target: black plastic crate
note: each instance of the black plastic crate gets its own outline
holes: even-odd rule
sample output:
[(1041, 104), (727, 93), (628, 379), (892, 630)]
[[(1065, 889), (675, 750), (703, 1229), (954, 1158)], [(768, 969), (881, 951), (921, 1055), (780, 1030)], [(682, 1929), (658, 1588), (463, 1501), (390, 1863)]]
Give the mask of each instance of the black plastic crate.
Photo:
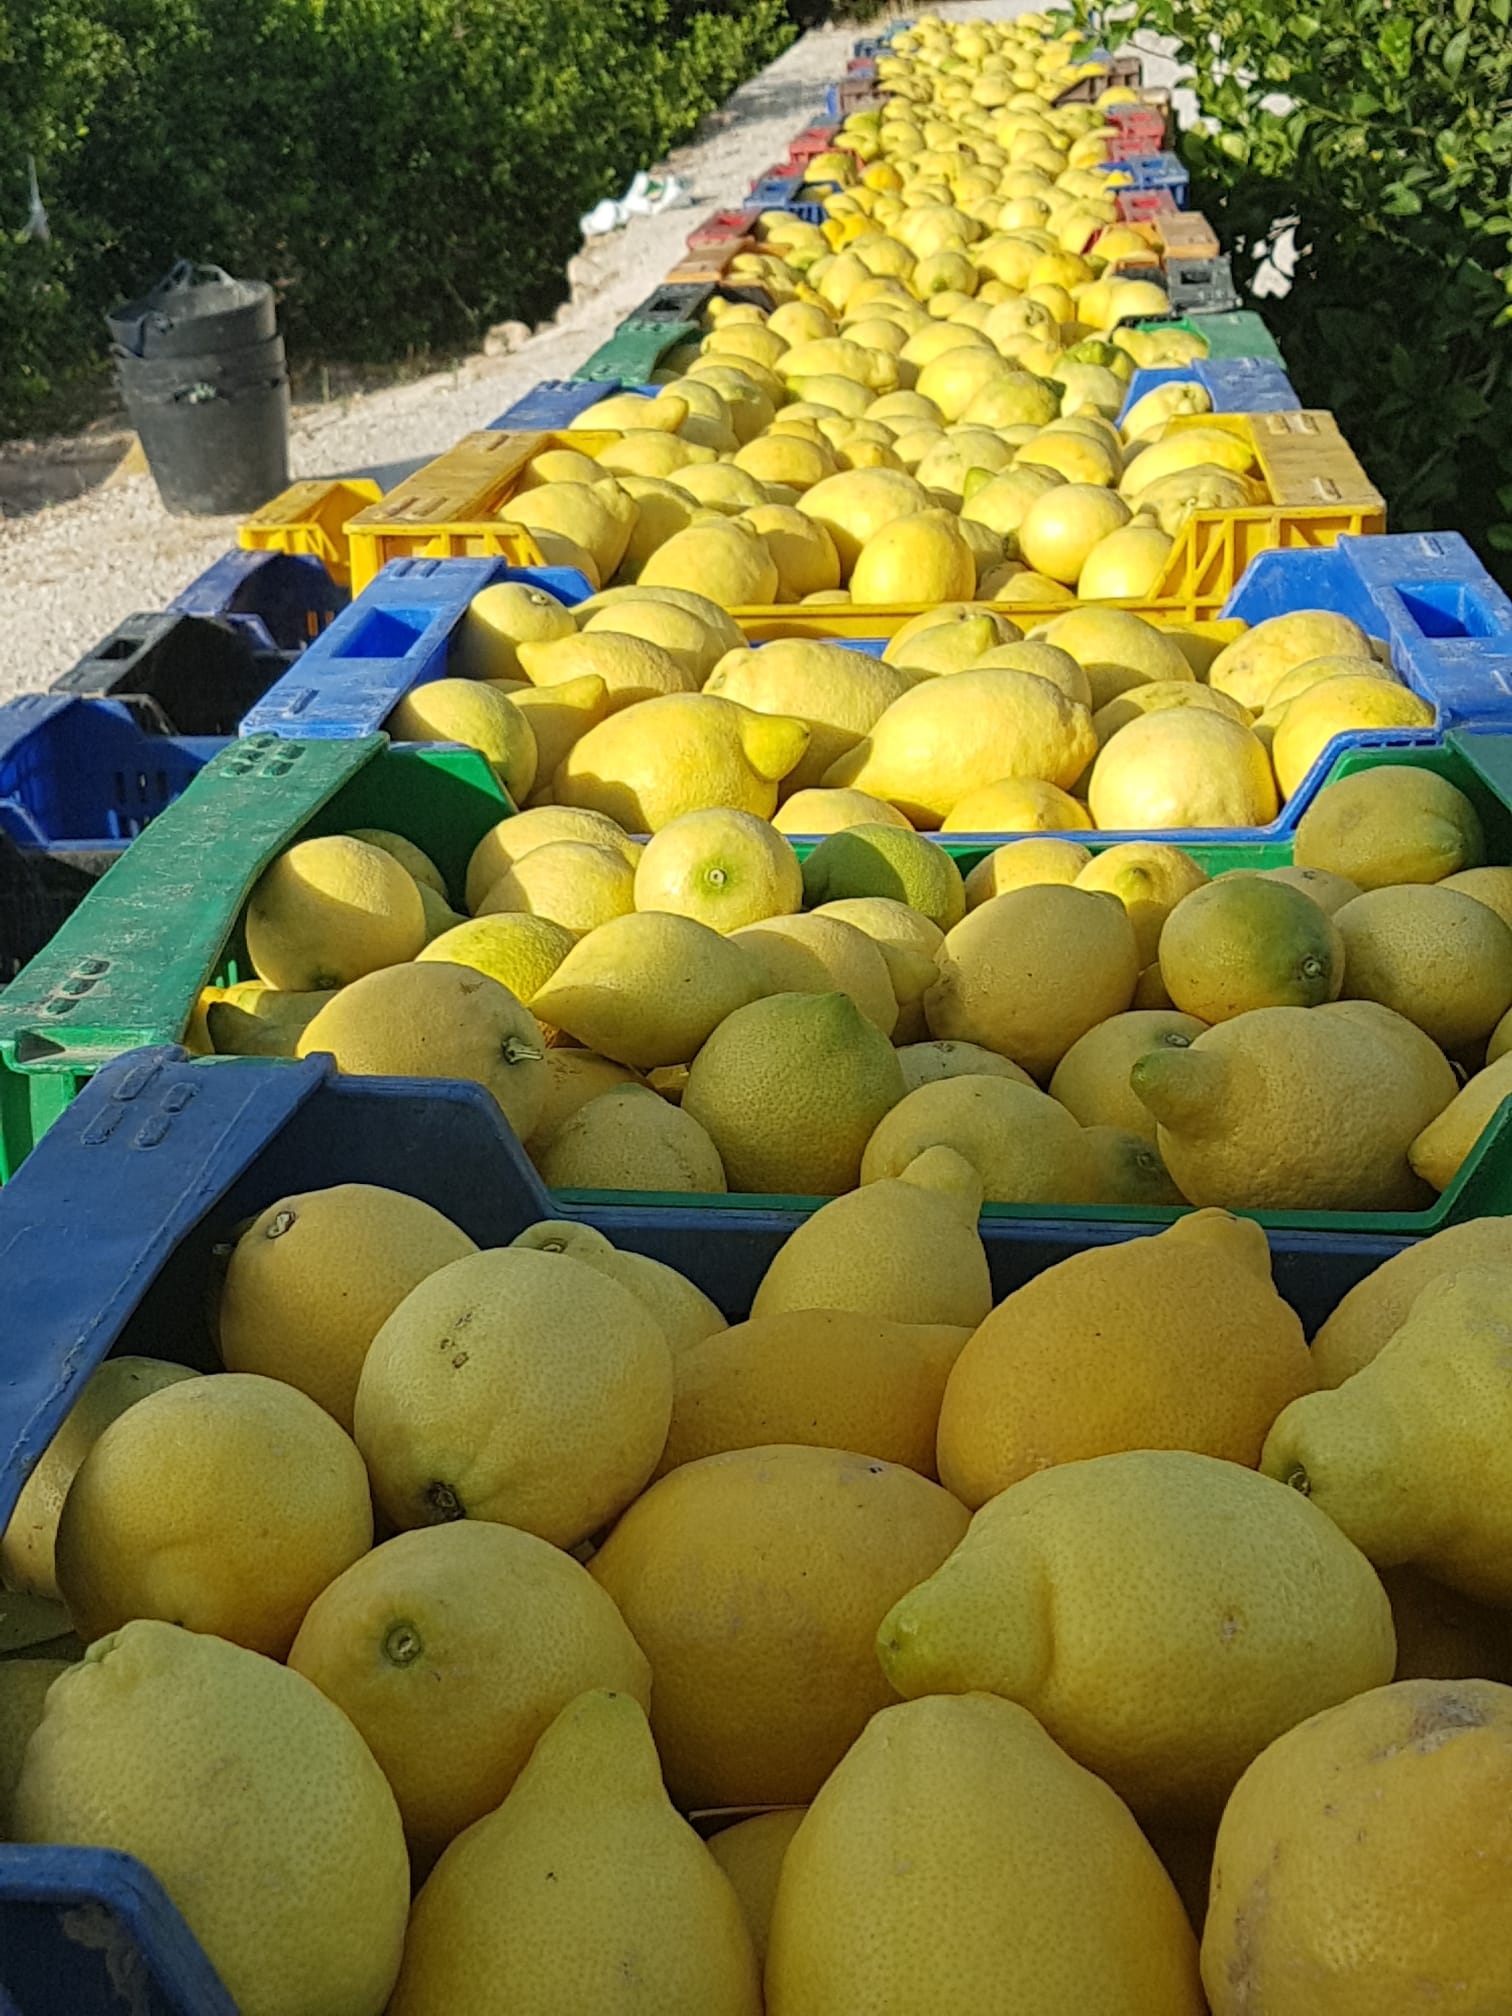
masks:
[(164, 610), (130, 615), (75, 665), (52, 682), (51, 690), (78, 696), (127, 700), (140, 723), (154, 732), (188, 735), (234, 735), (244, 715), (286, 671), (297, 653), (258, 647), (239, 627), (217, 619)]

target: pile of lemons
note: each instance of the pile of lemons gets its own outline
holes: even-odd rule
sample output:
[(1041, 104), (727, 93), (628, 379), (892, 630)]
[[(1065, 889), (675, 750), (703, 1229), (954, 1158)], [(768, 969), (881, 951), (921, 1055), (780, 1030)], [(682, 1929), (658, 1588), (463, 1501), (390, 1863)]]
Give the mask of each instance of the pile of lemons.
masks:
[(1300, 820), (1292, 865), (1253, 871), (1152, 838), (1092, 849), (1072, 837), (1030, 837), (974, 848), (963, 861), (856, 792), (848, 820), (800, 852), (768, 817), (720, 806), (672, 816), (643, 843), (604, 810), (549, 804), (500, 821), (473, 851), (459, 915), (433, 862), (406, 838), (376, 830), (300, 841), (275, 860), (250, 895), (243, 932), (256, 980), (206, 992), (193, 1038), (232, 1054), (333, 1056), (344, 1072), (475, 1081), (491, 1093), (553, 1190), (825, 1196), (891, 1178), (935, 1144), (963, 1156), (994, 1203), (1400, 1211), (1423, 1209), (1451, 1182), (1512, 1083), (1512, 867), (1489, 865), (1473, 802), (1436, 770), (1402, 763), (1363, 770), (1326, 785)]
[(1139, 400), (1119, 425), (1135, 365), (1185, 363), (1207, 347), (1187, 331), (1134, 328), (1136, 318), (1169, 313), (1144, 230), (1117, 223), (1113, 184), (1096, 167), (1118, 143), (1102, 109), (1133, 94), (1112, 89), (1095, 106), (1054, 104), (1065, 80), (1065, 40), (1020, 23), (952, 31), (924, 22), (879, 65), (887, 111), (855, 113), (808, 171), (827, 220), (815, 225), (788, 211), (761, 213), (754, 226), (761, 249), (734, 257), (726, 279), (761, 285), (773, 307), (715, 297), (702, 335), (663, 358), (652, 397), (621, 391), (583, 411), (566, 441), (533, 458), (507, 508), (553, 562), (581, 567), (596, 586), (639, 581), (698, 590), (729, 608), (791, 603), (919, 604), (974, 595), (1011, 604), (1150, 597), (1193, 511), (1243, 509), (1269, 499), (1245, 426), (1202, 421), (1212, 401), (1194, 381), (1162, 385)]
[(1026, 1281), (995, 1280), (979, 1231), (980, 1175), (939, 1144), (807, 1217), (728, 1311), (683, 1274), (580, 1223), (541, 1221), (486, 1249), (416, 1195), (358, 1183), (279, 1197), (233, 1231), (203, 1292), (216, 1343), (201, 1372), (156, 1358), (113, 1357), (91, 1375), (0, 1537), (12, 1651), (0, 1664), (0, 1834), (136, 1855), (164, 1885), (244, 2016), (857, 2016), (1084, 2016), (1347, 2016), (1452, 2000), (1487, 2014), (1512, 1998), (1502, 1854), (1512, 1773), (1512, 1411), (1502, 1359), (1512, 1300), (1512, 1230), (1489, 1219), (1428, 1239), (1361, 1280), (1308, 1343), (1256, 1224), (1207, 1209), (1156, 1236), (1084, 1251)]
[(771, 819), (791, 834), (817, 834), (860, 817), (966, 833), (1264, 827), (1299, 789), (1336, 735), (1368, 728), (1430, 728), (1435, 709), (1403, 683), (1385, 648), (1342, 614), (1303, 610), (1256, 624), (1160, 625), (1125, 610), (1089, 606), (1025, 624), (983, 601), (940, 601), (869, 645), (801, 629), (755, 644), (706, 596), (648, 585), (607, 590), (570, 609), (539, 587), (504, 581), (481, 592), (452, 638), (446, 677), (412, 689), (385, 724), (398, 740), (457, 740), (483, 752), (516, 805), (562, 805), (605, 813), (633, 833), (652, 833), (686, 812), (727, 807)]

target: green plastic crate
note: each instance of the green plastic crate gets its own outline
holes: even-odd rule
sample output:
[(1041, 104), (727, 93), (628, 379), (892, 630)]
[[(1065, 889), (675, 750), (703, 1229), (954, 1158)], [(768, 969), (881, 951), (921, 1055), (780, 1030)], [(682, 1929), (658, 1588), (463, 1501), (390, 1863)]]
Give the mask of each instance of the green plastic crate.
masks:
[(1135, 327), (1155, 333), (1176, 328), (1204, 338), (1208, 345), (1208, 357), (1212, 359), (1257, 358), (1270, 360), (1285, 368), (1284, 356), (1260, 315), (1251, 310), (1237, 310), (1214, 314), (1136, 323)]
[[(489, 768), (475, 752), (443, 747), (390, 749), (381, 734), (358, 742), (286, 742), (251, 737), (219, 756), (175, 805), (152, 823), (48, 947), (0, 998), (0, 1172), (8, 1176), (91, 1074), (112, 1057), (139, 1046), (179, 1040), (202, 986), (242, 972), (237, 924), (247, 895), (266, 862), (295, 839), (360, 826), (383, 826), (414, 840), (438, 863), (455, 898), (477, 840), (510, 809)], [(1256, 1213), (1266, 1226), (1420, 1236), (1472, 1217), (1512, 1213), (1512, 1105), (1510, 1100), (1443, 1196), (1422, 1214)], [(1512, 738), (1453, 732), (1441, 747), (1355, 750), (1339, 758), (1330, 780), (1384, 764), (1409, 764), (1442, 774), (1472, 798), (1484, 822), (1490, 859), (1512, 864)], [(562, 1192), (569, 1200), (642, 1209), (816, 1208), (822, 1199), (637, 1192)], [(1193, 844), (1189, 851), (1211, 874), (1291, 864), (1292, 842), (1282, 840)], [(988, 1216), (1093, 1223), (1166, 1223), (1179, 1214), (1171, 1209), (988, 1205)], [(965, 874), (1001, 843), (944, 843)], [(1095, 851), (1117, 843), (1090, 832), (1076, 837)], [(1179, 830), (1157, 836), (1181, 845)]]
[(620, 324), (611, 337), (572, 374), (579, 381), (614, 382), (631, 387), (648, 384), (664, 356), (683, 343), (700, 340), (704, 332), (697, 323), (636, 322), (632, 319)]
[(353, 740), (290, 740), (255, 735), (231, 744), (201, 771), (183, 795), (148, 826), (48, 945), (0, 995), (0, 1178), (7, 1178), (94, 1071), (111, 1058), (143, 1045), (180, 1041), (204, 985), (239, 978), (246, 968), (237, 925), (247, 896), (267, 863), (295, 840), (368, 826), (393, 830), (421, 847), (437, 864), (459, 909), (468, 860), (481, 836), (514, 809), (480, 753), (451, 746), (391, 747), (385, 735)]
[[(1512, 1101), (1506, 1101), (1447, 1190), (1421, 1213), (1245, 1212), (1267, 1228), (1420, 1237), (1476, 1217), (1512, 1215)], [(1450, 733), (1442, 747), (1360, 750), (1341, 756), (1328, 781), (1385, 764), (1406, 764), (1431, 770), (1455, 784), (1473, 801), (1484, 823), (1489, 859), (1512, 864), (1512, 737)], [(760, 1209), (814, 1211), (825, 1198), (646, 1192), (571, 1190), (558, 1193), (569, 1203), (646, 1210), (695, 1208), (712, 1213)], [(987, 1204), (984, 1218), (1089, 1224), (1171, 1224), (1182, 1209), (1127, 1206), (1079, 1206), (1039, 1202), (1021, 1205)], [(1186, 849), (1209, 874), (1292, 865), (1293, 841), (1197, 843)], [(946, 843), (965, 875), (1001, 842), (966, 846)], [(1097, 853), (1105, 844), (1094, 831), (1073, 836)], [(1179, 830), (1156, 836), (1181, 845)]]

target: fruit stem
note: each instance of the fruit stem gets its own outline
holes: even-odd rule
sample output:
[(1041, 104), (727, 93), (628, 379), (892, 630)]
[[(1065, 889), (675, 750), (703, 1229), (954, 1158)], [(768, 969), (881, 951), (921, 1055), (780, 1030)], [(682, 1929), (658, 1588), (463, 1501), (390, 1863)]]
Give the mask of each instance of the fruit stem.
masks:
[(423, 1495), (424, 1502), (432, 1515), (433, 1523), (442, 1523), (462, 1519), (467, 1516), (461, 1500), (453, 1487), (441, 1481), (435, 1481), (429, 1485)]
[(1292, 1465), (1288, 1470), (1284, 1479), (1285, 1483), (1305, 1496), (1311, 1496), (1311, 1481), (1305, 1466), (1299, 1462)]

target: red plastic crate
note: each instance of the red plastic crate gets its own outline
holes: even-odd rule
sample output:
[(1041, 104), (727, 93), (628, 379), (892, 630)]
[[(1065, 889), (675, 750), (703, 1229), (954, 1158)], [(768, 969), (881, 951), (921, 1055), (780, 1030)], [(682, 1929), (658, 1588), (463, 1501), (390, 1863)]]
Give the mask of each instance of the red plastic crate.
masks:
[(748, 212), (736, 210), (711, 212), (687, 237), (685, 243), (690, 251), (701, 250), (737, 238), (749, 236), (751, 218)]
[(790, 164), (799, 165), (806, 163), (822, 153), (830, 151), (834, 148), (838, 127), (833, 125), (816, 125), (806, 129), (795, 137), (788, 148), (788, 160)]
[(1117, 129), (1121, 136), (1120, 154), (1125, 158), (1160, 152), (1164, 144), (1166, 125), (1165, 115), (1157, 108), (1140, 105), (1119, 105), (1109, 109), (1107, 115), (1108, 123)]
[(1116, 193), (1116, 204), (1120, 221), (1131, 223), (1143, 223), (1152, 219), (1176, 213), (1178, 207), (1168, 190), (1142, 190), (1122, 187)]

